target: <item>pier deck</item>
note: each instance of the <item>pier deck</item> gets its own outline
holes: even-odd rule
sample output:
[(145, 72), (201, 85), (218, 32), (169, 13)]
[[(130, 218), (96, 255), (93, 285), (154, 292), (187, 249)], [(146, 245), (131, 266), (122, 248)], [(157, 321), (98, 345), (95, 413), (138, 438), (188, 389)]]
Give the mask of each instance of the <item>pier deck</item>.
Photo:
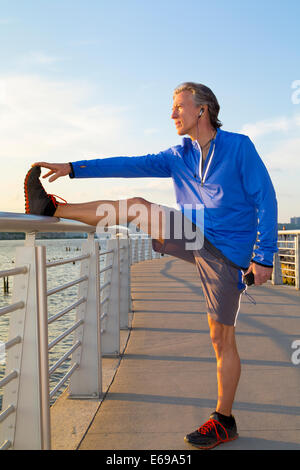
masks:
[[(93, 449), (119, 450), (123, 449), (192, 450), (183, 440), (185, 434), (194, 430), (206, 420), (215, 408), (217, 395), (215, 358), (209, 335), (205, 303), (195, 266), (171, 257), (166, 257), (159, 260), (145, 261), (132, 266), (132, 280), (133, 316), (130, 335), (121, 361), (112, 383), (96, 415), (79, 447), (80, 450)], [(255, 306), (244, 295), (236, 327), (236, 335), (242, 366), (242, 372), (233, 410), (237, 423), (240, 437), (236, 441), (216, 447), (216, 450), (253, 449), (300, 449), (300, 365), (292, 364), (292, 355), (295, 351), (291, 346), (294, 340), (300, 340), (300, 292), (291, 287), (283, 286), (274, 286), (269, 283), (259, 287), (252, 287), (247, 290), (256, 300)]]

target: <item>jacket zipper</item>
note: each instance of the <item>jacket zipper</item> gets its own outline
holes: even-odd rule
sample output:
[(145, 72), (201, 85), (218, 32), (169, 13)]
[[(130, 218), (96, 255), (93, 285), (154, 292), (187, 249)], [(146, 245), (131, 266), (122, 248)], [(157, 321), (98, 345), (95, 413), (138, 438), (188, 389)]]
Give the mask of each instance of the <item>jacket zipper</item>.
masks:
[(205, 182), (210, 165), (214, 155), (215, 149), (215, 142), (210, 156), (209, 159), (204, 175), (202, 175), (202, 156), (203, 158), (201, 147), (197, 140), (197, 144), (199, 149), (200, 154), (199, 169), (199, 176), (201, 180), (201, 187), (203, 187)]

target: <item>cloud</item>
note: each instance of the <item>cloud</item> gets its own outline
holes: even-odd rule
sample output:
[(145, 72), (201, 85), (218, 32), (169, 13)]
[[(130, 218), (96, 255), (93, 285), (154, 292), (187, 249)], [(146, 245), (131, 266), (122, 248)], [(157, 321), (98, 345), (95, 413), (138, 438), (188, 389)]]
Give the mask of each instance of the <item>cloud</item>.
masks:
[[(24, 208), (23, 184), (25, 175), (32, 163), (37, 161), (66, 162), (107, 156), (143, 154), (144, 139), (132, 138), (132, 118), (127, 106), (101, 105), (101, 91), (96, 91), (90, 83), (80, 81), (56, 81), (35, 75), (24, 75), (22, 76), (0, 76), (0, 157), (1, 161), (0, 184), (1, 203), (0, 209), (4, 211), (23, 212)], [(139, 195), (152, 201), (155, 194), (155, 202), (170, 203), (174, 193), (171, 180), (168, 187), (157, 180), (153, 182), (134, 179), (130, 181), (122, 179), (109, 180), (89, 179), (78, 179), (74, 182), (68, 178), (61, 178), (53, 183), (43, 180), (46, 191), (60, 195), (70, 202), (77, 202), (102, 199), (118, 199), (122, 197), (131, 197)]]
[[(103, 106), (96, 103), (89, 104), (92, 98), (93, 90), (83, 82), (72, 82), (54, 81), (36, 76), (11, 76), (0, 79), (0, 137), (1, 141), (0, 156), (26, 158), (39, 158), (43, 155), (54, 158), (59, 154), (67, 158), (71, 156), (98, 151), (102, 148), (106, 149), (108, 143), (120, 129), (126, 128), (126, 119), (122, 115), (122, 108)], [(107, 142), (105, 146), (101, 145), (101, 141)]]
[(291, 174), (295, 174), (295, 171), (300, 171), (300, 138), (292, 138), (280, 142), (273, 150), (265, 155), (265, 161), (268, 167), (272, 171), (278, 171), (291, 172)]
[[(93, 95), (94, 91), (90, 85), (84, 82), (60, 81), (55, 81), (37, 76), (0, 76), (0, 151), (1, 167), (0, 178), (1, 210), (23, 211), (23, 182), (26, 173), (33, 162), (38, 161), (62, 162), (80, 160), (94, 156), (112, 153), (117, 150), (126, 134), (126, 123), (130, 120), (124, 116), (124, 108), (100, 105)], [(50, 192), (69, 187), (70, 182), (65, 180), (51, 188)], [(75, 184), (67, 194), (72, 200), (76, 194)], [(120, 142), (116, 137), (117, 133), (120, 137)]]
[(264, 147), (265, 141), (268, 135), (272, 135), (272, 139), (269, 143), (270, 150), (264, 153), (264, 160), (269, 170), (274, 171), (294, 172), (296, 170), (300, 168), (300, 140), (299, 136), (300, 120), (300, 114), (296, 114), (290, 117), (277, 117), (273, 119), (260, 121), (253, 123), (244, 124), (240, 132), (249, 136), (251, 139), (260, 141), (260, 147)]
[(22, 57), (20, 61), (23, 65), (25, 64), (34, 65), (49, 66), (67, 59), (60, 57), (51, 56), (43, 52), (33, 51), (29, 53), (28, 53)]
[(277, 117), (273, 119), (259, 121), (255, 123), (249, 123), (244, 125), (240, 131), (240, 133), (248, 135), (251, 139), (255, 139), (275, 132), (282, 132), (287, 133), (291, 131), (295, 130), (296, 127), (300, 127), (300, 115), (295, 115), (289, 118), (285, 117)]

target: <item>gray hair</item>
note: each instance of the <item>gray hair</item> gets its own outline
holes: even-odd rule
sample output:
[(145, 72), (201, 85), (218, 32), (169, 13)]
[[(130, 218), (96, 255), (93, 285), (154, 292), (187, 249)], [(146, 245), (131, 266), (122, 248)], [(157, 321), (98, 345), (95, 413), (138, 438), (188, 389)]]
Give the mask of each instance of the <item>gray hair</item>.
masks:
[(210, 88), (202, 84), (191, 82), (184, 82), (175, 88), (174, 95), (175, 95), (183, 91), (190, 91), (193, 95), (195, 104), (197, 107), (205, 104), (208, 105), (208, 109), (211, 123), (214, 128), (216, 129), (222, 126), (222, 124), (218, 118), (220, 107), (216, 97)]

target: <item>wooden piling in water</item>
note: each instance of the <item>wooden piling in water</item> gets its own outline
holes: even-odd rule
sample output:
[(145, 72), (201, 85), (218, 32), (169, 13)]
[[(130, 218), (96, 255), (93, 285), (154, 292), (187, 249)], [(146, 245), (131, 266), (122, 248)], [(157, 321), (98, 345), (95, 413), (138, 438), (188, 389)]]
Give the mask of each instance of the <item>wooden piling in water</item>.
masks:
[(3, 286), (4, 294), (8, 294), (9, 292), (9, 284), (8, 275), (7, 277), (3, 277)]

